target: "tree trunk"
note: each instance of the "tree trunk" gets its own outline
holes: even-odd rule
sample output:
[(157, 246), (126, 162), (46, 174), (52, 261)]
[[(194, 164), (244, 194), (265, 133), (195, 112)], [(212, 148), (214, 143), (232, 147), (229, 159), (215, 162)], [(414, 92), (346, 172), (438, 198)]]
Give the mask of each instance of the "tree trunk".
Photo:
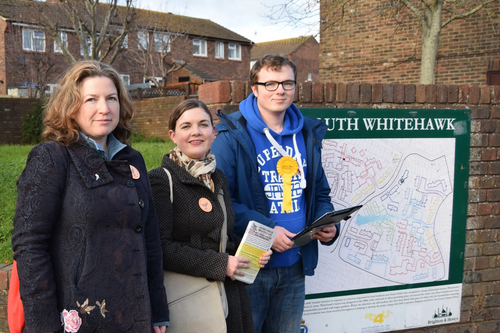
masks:
[(420, 84), (433, 84), (435, 76), (435, 69), (439, 43), (439, 38), (441, 30), (441, 26), (442, 22), (441, 19), (443, 3), (443, 0), (438, 0), (431, 4), (425, 7), (425, 24), (422, 25), (422, 55), (420, 75)]

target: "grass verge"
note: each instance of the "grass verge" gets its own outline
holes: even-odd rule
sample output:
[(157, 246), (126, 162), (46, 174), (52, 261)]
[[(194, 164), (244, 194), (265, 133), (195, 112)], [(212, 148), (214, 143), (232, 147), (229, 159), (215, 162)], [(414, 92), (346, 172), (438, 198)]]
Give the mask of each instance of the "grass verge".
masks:
[[(13, 220), (17, 195), (17, 190), (16, 183), (25, 166), (27, 157), (29, 152), (33, 146), (29, 145), (0, 145), (0, 263), (8, 263), (12, 262), (12, 257), (11, 240), (13, 228)], [(165, 142), (156, 142), (152, 143), (144, 142), (140, 142), (133, 144), (133, 148), (141, 152), (146, 162), (147, 169), (150, 170), (153, 168), (161, 166), (161, 162), (164, 155), (170, 151), (175, 145), (169, 140)]]

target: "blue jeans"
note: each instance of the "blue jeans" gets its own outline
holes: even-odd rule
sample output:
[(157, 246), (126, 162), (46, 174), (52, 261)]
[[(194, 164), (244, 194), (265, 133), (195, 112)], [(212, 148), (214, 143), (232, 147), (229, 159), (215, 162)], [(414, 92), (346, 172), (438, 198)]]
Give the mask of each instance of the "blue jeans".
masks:
[(250, 302), (251, 307), (255, 333), (299, 333), (303, 311), (305, 296), (305, 276), (303, 275), (302, 260), (289, 267), (273, 268), (260, 269), (256, 279), (253, 284), (246, 286)]

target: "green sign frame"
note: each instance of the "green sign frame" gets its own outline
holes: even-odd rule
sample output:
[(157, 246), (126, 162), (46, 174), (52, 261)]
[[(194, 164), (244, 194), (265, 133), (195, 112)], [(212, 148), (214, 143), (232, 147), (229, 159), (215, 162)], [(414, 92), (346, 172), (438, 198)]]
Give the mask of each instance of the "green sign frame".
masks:
[(471, 119), (471, 111), (467, 109), (455, 110), (441, 109), (336, 109), (304, 108), (300, 110), (304, 116), (321, 119), (326, 125), (328, 130), (324, 139), (381, 139), (388, 138), (394, 139), (401, 138), (455, 138), (455, 149), (452, 222), (449, 274), (447, 280), (423, 283), (407, 284), (387, 287), (371, 288), (306, 295), (306, 299), (311, 299), (406, 289), (462, 283), (463, 276), (466, 224), (467, 217)]

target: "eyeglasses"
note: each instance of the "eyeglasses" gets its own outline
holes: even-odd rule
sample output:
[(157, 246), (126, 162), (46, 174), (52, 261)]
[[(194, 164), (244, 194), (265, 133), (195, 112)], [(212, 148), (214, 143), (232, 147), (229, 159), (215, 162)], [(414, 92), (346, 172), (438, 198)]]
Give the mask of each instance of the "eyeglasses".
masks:
[(263, 85), (267, 91), (276, 91), (278, 88), (280, 84), (281, 84), (284, 90), (289, 91), (294, 89), (296, 85), (296, 81), (290, 80), (286, 80), (288, 81), (279, 82), (275, 81), (261, 82), (256, 82), (255, 84), (259, 85)]

